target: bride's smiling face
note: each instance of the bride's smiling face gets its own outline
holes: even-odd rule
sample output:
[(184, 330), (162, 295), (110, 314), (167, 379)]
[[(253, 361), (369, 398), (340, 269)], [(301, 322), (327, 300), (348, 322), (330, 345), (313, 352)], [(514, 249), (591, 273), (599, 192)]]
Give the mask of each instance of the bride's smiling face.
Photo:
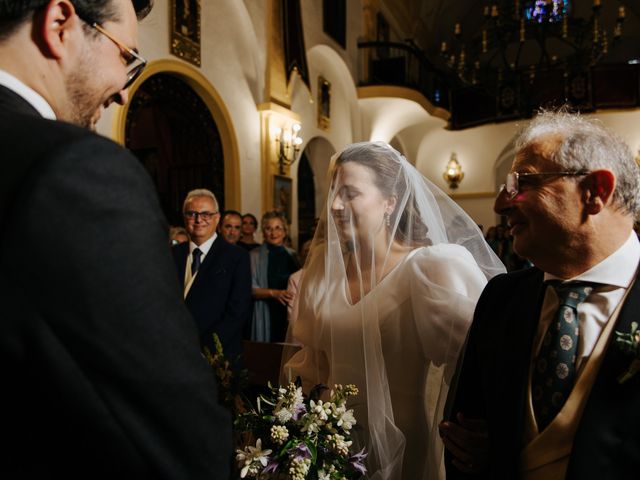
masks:
[(343, 238), (350, 238), (354, 234), (362, 239), (374, 237), (385, 229), (385, 214), (393, 211), (393, 199), (386, 199), (375, 183), (375, 173), (369, 168), (352, 161), (344, 163), (338, 167), (333, 177), (332, 190), (334, 197), (331, 203), (331, 214), (335, 221), (338, 231)]

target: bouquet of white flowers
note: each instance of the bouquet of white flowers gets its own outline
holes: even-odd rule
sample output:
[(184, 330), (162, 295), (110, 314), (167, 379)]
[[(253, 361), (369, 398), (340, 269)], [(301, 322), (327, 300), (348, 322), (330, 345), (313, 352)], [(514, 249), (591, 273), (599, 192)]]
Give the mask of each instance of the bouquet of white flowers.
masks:
[(353, 385), (335, 385), (327, 402), (319, 400), (319, 393), (327, 387), (317, 387), (306, 398), (300, 387), (291, 382), (288, 386), (276, 388), (270, 386), (271, 396), (259, 396), (256, 408), (241, 414), (235, 419), (236, 431), (243, 434), (242, 450), (238, 448), (236, 457), (241, 478), (252, 477), (263, 479), (290, 479), (294, 480), (313, 479), (324, 480), (357, 479), (366, 473), (364, 462), (366, 455), (363, 448), (358, 454), (351, 451), (352, 442), (349, 437), (356, 422), (352, 410), (346, 407), (347, 398), (358, 394), (358, 389)]

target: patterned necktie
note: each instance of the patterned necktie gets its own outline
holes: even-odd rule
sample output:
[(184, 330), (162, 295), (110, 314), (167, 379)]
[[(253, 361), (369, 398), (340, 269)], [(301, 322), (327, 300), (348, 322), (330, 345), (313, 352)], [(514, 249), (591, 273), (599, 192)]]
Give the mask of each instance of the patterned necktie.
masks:
[(195, 275), (199, 268), (201, 263), (201, 259), (202, 251), (197, 248), (193, 250), (192, 255), (191, 271), (192, 275)]
[(537, 358), (535, 362), (532, 380), (532, 399), (539, 432), (543, 431), (556, 416), (563, 406), (573, 387), (576, 371), (576, 361), (579, 331), (577, 307), (593, 291), (593, 285), (585, 282), (572, 282), (570, 283), (553, 285), (559, 300), (559, 306), (545, 335)]

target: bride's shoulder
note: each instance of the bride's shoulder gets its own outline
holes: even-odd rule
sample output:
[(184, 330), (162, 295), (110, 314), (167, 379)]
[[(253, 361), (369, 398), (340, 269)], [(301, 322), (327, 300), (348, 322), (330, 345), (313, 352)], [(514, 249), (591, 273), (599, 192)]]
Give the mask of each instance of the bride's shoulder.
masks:
[(449, 264), (452, 262), (475, 262), (470, 252), (465, 248), (457, 244), (445, 243), (441, 243), (436, 245), (420, 247), (412, 251), (408, 259), (414, 263), (427, 264)]

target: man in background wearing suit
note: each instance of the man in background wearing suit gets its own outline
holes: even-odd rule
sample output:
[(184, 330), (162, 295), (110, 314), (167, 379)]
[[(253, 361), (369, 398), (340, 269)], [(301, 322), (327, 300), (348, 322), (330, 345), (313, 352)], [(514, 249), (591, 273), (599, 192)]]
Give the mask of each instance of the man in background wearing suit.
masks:
[(236, 245), (240, 239), (241, 235), (242, 216), (238, 211), (232, 210), (228, 210), (222, 213), (221, 220), (219, 224), (219, 232), (224, 239), (229, 244)]
[(214, 332), (219, 336), (226, 357), (231, 360), (236, 368), (242, 365), (240, 357), (242, 353), (242, 330), (249, 321), (252, 311), (251, 288), (251, 276), (249, 254), (243, 249), (225, 241), (216, 231), (220, 218), (218, 203), (213, 193), (206, 189), (196, 189), (188, 193), (183, 206), (184, 222), (191, 241), (175, 246), (173, 252), (179, 279), (184, 285), (185, 302), (198, 327), (202, 347), (207, 347), (211, 352), (215, 352), (213, 337)]
[(114, 143), (87, 130), (94, 127), (102, 109), (113, 103), (126, 104), (128, 87), (146, 63), (137, 52), (137, 15), (141, 18), (151, 9), (151, 0), (0, 0), (0, 136), (2, 171), (0, 178), (0, 304), (3, 310), (0, 326), (0, 375), (3, 385), (0, 397), (0, 422), (5, 441), (0, 457), (0, 478), (184, 479), (227, 478), (231, 446), (230, 416), (218, 404), (214, 375), (199, 351), (197, 332), (183, 302), (167, 246), (167, 226), (150, 179), (136, 158)]
[(530, 260), (536, 267), (496, 277), (489, 282), (478, 303), (465, 354), (459, 367), (459, 381), (450, 419), (440, 424), (441, 434), (448, 451), (447, 478), (619, 480), (637, 478), (640, 466), (640, 375), (624, 376), (637, 357), (640, 347), (631, 352), (622, 340), (637, 344), (639, 338), (631, 334), (640, 315), (640, 286), (636, 280), (640, 253), (640, 244), (631, 227), (639, 207), (640, 173), (633, 156), (624, 142), (595, 122), (563, 112), (540, 113), (517, 137), (515, 162), (495, 203), (495, 211), (507, 218), (517, 254)]

